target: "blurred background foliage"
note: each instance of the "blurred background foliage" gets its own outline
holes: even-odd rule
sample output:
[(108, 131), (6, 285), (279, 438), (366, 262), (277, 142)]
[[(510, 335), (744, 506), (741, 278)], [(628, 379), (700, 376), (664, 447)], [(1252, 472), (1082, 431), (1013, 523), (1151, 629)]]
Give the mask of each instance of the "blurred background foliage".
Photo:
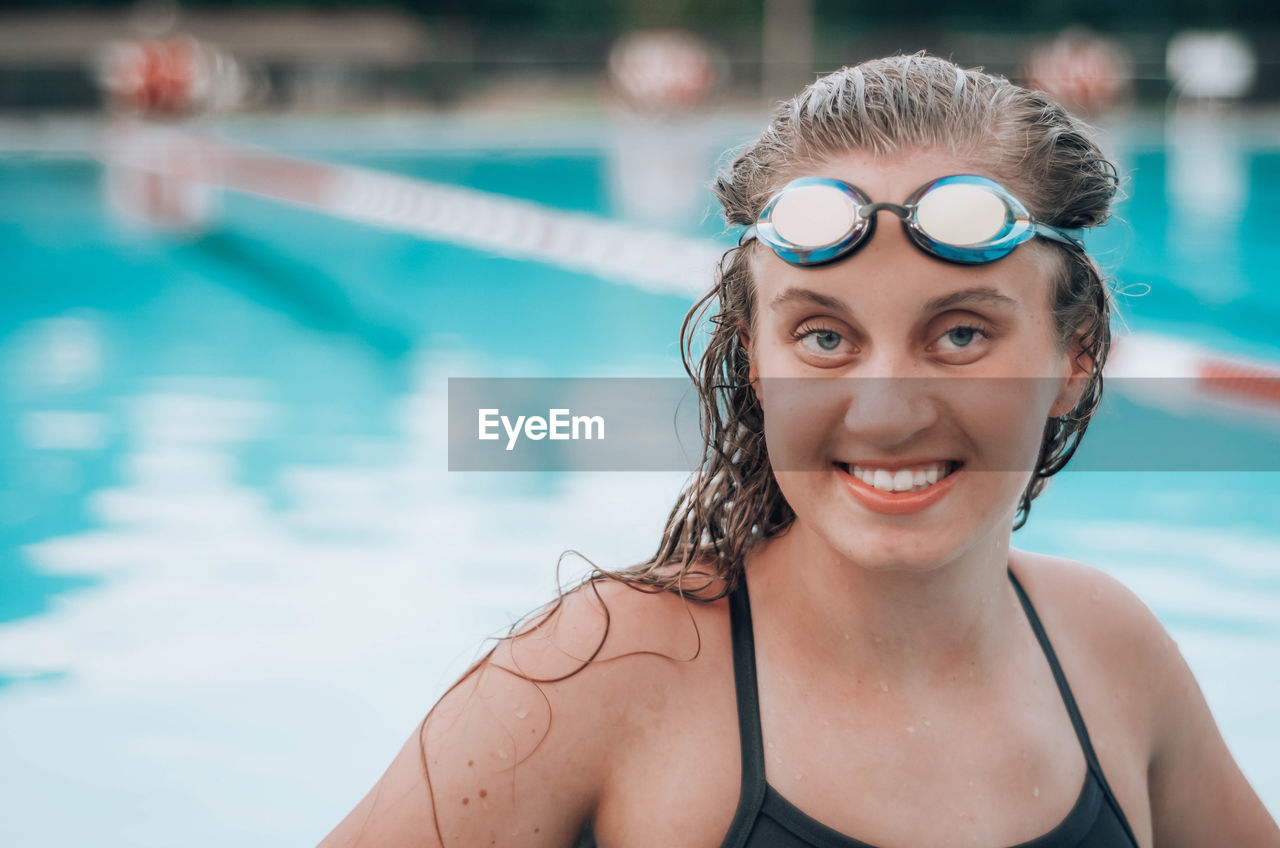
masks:
[[(1031, 43), (1080, 26), (1120, 44), (1132, 60), (1133, 92), (1138, 102), (1160, 103), (1173, 91), (1165, 63), (1169, 40), (1185, 30), (1232, 30), (1246, 39), (1257, 61), (1256, 75), (1244, 101), (1273, 101), (1280, 97), (1280, 3), (1263, 0), (1154, 0), (1142, 3), (1117, 3), (1112, 0), (1048, 0), (1016, 4), (984, 0), (958, 4), (942, 0), (905, 0), (895, 3), (842, 2), (838, 0), (769, 0), (747, 3), (724, 0), (376, 0), (265, 0), (253, 4), (191, 0), (180, 5), (126, 0), (8, 0), (0, 3), (0, 109), (77, 109), (101, 106), (101, 93), (84, 70), (101, 38), (136, 35), (138, 19), (174, 9), (193, 36), (222, 43), (231, 54), (256, 61), (257, 70), (272, 83), (268, 108), (299, 105), (288, 93), (291, 78), (313, 39), (299, 23), (358, 31), (376, 21), (383, 35), (372, 34), (362, 55), (341, 56), (317, 42), (311, 58), (362, 82), (361, 90), (377, 92), (380, 103), (448, 108), (513, 76), (576, 82), (588, 94), (618, 37), (637, 30), (676, 29), (697, 34), (716, 52), (723, 96), (759, 102), (790, 91), (815, 75), (870, 56), (923, 49), (1017, 79)], [(67, 51), (40, 51), (30, 32), (56, 19), (62, 24)], [(225, 26), (238, 20), (254, 31), (254, 55), (247, 55)], [(770, 21), (791, 33), (781, 42), (770, 40)], [(377, 40), (389, 31), (400, 44), (378, 51)], [(354, 97), (348, 107), (378, 105), (366, 97)], [(212, 20), (224, 24), (215, 34), (200, 30)], [(78, 29), (86, 33), (82, 48), (71, 49)]]

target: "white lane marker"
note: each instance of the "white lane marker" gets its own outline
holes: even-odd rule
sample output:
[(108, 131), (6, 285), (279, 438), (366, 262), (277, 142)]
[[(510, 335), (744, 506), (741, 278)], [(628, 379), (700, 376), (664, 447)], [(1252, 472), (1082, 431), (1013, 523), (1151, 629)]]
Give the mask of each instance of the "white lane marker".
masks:
[(174, 128), (136, 126), (121, 132), (103, 149), (102, 158), (112, 164), (242, 192), (327, 212), (337, 217), (391, 230), (464, 245), (519, 259), (528, 259), (595, 275), (612, 282), (626, 282), (652, 292), (699, 296), (710, 287), (724, 247), (709, 239), (685, 237), (587, 214), (560, 210), (526, 200), (355, 167), (299, 159), (220, 140), (195, 136)]

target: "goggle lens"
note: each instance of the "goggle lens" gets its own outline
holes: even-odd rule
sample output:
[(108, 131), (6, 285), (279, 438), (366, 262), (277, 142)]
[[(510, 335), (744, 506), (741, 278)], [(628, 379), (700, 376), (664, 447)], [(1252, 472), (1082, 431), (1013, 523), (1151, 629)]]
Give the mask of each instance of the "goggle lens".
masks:
[(901, 219), (905, 232), (917, 248), (942, 260), (966, 264), (995, 262), (1029, 239), (1039, 236), (1085, 251), (1081, 229), (1064, 229), (1034, 220), (1021, 202), (993, 179), (973, 174), (958, 174), (939, 178), (918, 188), (903, 205), (887, 202), (872, 202), (860, 189), (846, 182), (826, 177), (801, 177), (788, 184), (766, 204), (755, 224), (748, 227), (739, 240), (740, 245), (755, 237), (768, 244), (781, 259), (795, 265), (820, 265), (835, 261), (859, 249), (873, 231), (878, 213), (888, 210)]
[(794, 188), (780, 197), (772, 209), (770, 220), (779, 237), (801, 248), (816, 248), (836, 243), (849, 234), (855, 225), (862, 226), (863, 222), (857, 215), (857, 206), (852, 198), (834, 187), (821, 185), (808, 185)]
[(989, 243), (1005, 233), (1010, 223), (1010, 210), (1001, 198), (984, 186), (960, 183), (952, 183), (933, 187), (919, 200), (916, 210), (916, 222), (920, 230), (930, 238), (949, 245), (964, 246)]

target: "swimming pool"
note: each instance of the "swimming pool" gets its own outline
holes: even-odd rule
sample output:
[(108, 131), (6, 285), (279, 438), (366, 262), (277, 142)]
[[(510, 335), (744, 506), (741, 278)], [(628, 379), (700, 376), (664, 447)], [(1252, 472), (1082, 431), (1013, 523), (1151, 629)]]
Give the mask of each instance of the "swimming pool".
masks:
[[(682, 474), (448, 474), (445, 453), (445, 380), (459, 376), (679, 376), (675, 336), (689, 296), (377, 227), (237, 193), (161, 198), (112, 179), (95, 159), (27, 150), (0, 157), (0, 252), (8, 261), (0, 292), (0, 842), (25, 846), (315, 843), (371, 786), (423, 713), (490, 635), (550, 596), (557, 557), (571, 547), (610, 567), (650, 555)], [(1275, 472), (1065, 472), (1037, 504), (1015, 545), (1081, 559), (1117, 575), (1153, 607), (1187, 654), (1235, 756), (1274, 815), (1280, 813), (1280, 737), (1268, 705), (1280, 700), (1280, 497)], [(1117, 154), (1132, 180), (1119, 222), (1090, 243), (1125, 283), (1151, 287), (1121, 304), (1133, 332), (1280, 364), (1280, 288), (1273, 283), (1280, 252), (1269, 231), (1280, 215), (1280, 151), (1203, 127), (1116, 136)], [(697, 130), (696, 143), (652, 151), (603, 127), (521, 145), (429, 124), (385, 144), (314, 143), (325, 134), (285, 133), (287, 152), (515, 197), (608, 220), (664, 221), (669, 235), (728, 240), (708, 210), (710, 194), (658, 198), (620, 177), (637, 162), (666, 169), (672, 186), (709, 176), (716, 152), (746, 136), (718, 124)], [(1263, 416), (1245, 425), (1274, 440), (1274, 419)]]

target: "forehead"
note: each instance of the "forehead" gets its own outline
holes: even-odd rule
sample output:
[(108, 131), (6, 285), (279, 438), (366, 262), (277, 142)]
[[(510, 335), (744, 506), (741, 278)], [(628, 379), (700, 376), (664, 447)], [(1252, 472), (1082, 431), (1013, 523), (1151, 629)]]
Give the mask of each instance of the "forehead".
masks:
[[(752, 268), (757, 291), (756, 307), (767, 314), (775, 297), (789, 289), (808, 289), (854, 305), (896, 305), (913, 310), (946, 294), (973, 287), (989, 287), (1019, 302), (1029, 314), (1047, 311), (1049, 302), (1048, 286), (1058, 257), (1037, 238), (1015, 249), (1010, 255), (992, 264), (967, 266), (944, 262), (917, 249), (906, 236), (898, 218), (883, 211), (877, 215), (875, 234), (856, 253), (829, 265), (806, 268), (788, 264), (759, 242), (752, 242)], [(917, 188), (939, 177), (970, 172), (998, 179), (994, 172), (974, 157), (965, 157), (951, 151), (929, 150), (903, 153), (880, 159), (858, 150), (789, 172), (785, 181), (810, 175), (839, 179), (858, 187), (874, 202), (902, 203)]]

